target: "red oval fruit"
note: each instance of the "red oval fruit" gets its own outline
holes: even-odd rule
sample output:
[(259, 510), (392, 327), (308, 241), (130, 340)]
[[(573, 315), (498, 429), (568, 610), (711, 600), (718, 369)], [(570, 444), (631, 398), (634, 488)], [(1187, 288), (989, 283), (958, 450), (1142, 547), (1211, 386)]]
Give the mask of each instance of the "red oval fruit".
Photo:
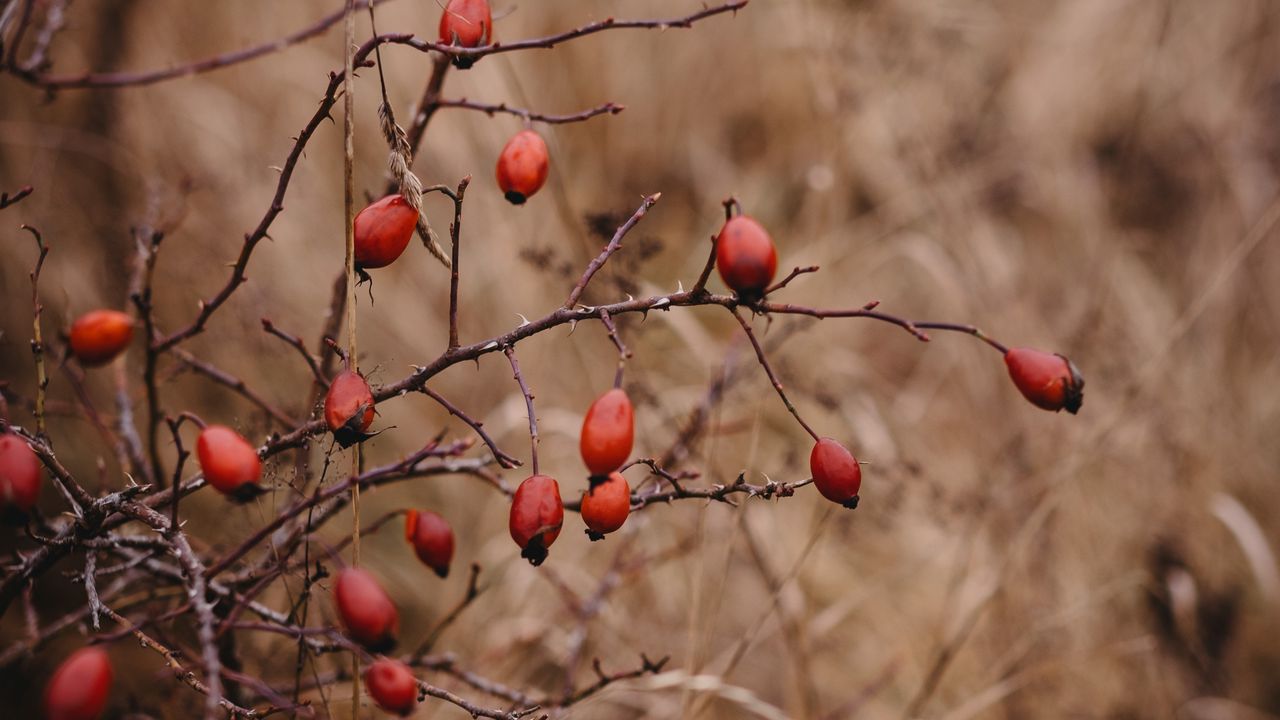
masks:
[(418, 695), (418, 686), (416, 678), (405, 664), (397, 660), (385, 658), (380, 658), (371, 664), (366, 670), (364, 678), (370, 694), (379, 707), (387, 712), (401, 716), (409, 716), (416, 706)]
[(107, 653), (98, 647), (86, 647), (75, 652), (59, 666), (45, 687), (44, 706), (46, 720), (96, 720), (101, 717), (106, 706), (113, 679), (113, 670)]
[(349, 636), (370, 650), (376, 652), (385, 652), (395, 645), (398, 628), (398, 613), (395, 606), (378, 581), (372, 574), (362, 568), (346, 568), (339, 572), (333, 591), (336, 607)]
[(603, 539), (605, 535), (613, 532), (621, 528), (629, 515), (631, 500), (629, 484), (620, 472), (612, 472), (601, 482), (593, 483), (581, 500), (581, 515), (588, 528), (587, 535), (594, 541)]
[(34, 507), (38, 500), (41, 482), (40, 460), (24, 439), (12, 433), (2, 433), (0, 437), (0, 511), (7, 512), (15, 510), (27, 513)]
[(1066, 410), (1075, 415), (1082, 406), (1085, 381), (1076, 367), (1064, 356), (1026, 348), (1012, 348), (1005, 353), (1005, 361), (1011, 378), (1024, 397), (1038, 407), (1052, 411)]
[(443, 11), (439, 25), (439, 38), (441, 43), (471, 48), (490, 44), (493, 40), (492, 30), (493, 24), (490, 6), (488, 0), (450, 0)]
[(723, 226), (717, 239), (716, 264), (721, 277), (726, 284), (740, 295), (757, 296), (770, 285), (776, 273), (777, 259), (775, 246), (767, 231), (753, 218), (743, 215), (738, 215), (728, 220)]
[(603, 394), (592, 403), (584, 418), (580, 439), (580, 452), (586, 466), (592, 475), (603, 476), (620, 468), (627, 460), (633, 448), (634, 434), (634, 407), (623, 389), (615, 388)]
[(515, 492), (510, 510), (509, 529), (512, 538), (522, 550), (521, 556), (529, 560), (535, 566), (539, 565), (547, 558), (547, 550), (559, 535), (563, 523), (564, 511), (557, 480), (545, 475), (533, 475), (523, 481)]
[(356, 265), (363, 269), (381, 268), (391, 264), (403, 253), (411, 240), (420, 214), (399, 193), (385, 197), (366, 207), (357, 214), (353, 222)]
[(824, 437), (817, 442), (811, 452), (810, 461), (811, 474), (820, 493), (827, 499), (852, 509), (857, 507), (861, 480), (861, 468), (857, 461), (849, 451), (834, 439)]
[(454, 552), (454, 534), (448, 522), (440, 515), (431, 511), (408, 510), (406, 514), (405, 536), (413, 546), (416, 554), (421, 561), (436, 572), (442, 578), (447, 577)]
[(113, 310), (101, 309), (89, 312), (79, 317), (73, 324), (70, 331), (70, 347), (72, 352), (82, 365), (89, 366), (99, 366), (111, 361), (127, 348), (132, 339), (134, 321), (129, 315)]
[(197, 456), (206, 481), (221, 493), (243, 499), (256, 495), (261, 474), (261, 462), (255, 448), (232, 428), (220, 425), (211, 425), (203, 429), (197, 441)]
[(497, 181), (507, 200), (516, 205), (522, 204), (542, 187), (548, 177), (549, 161), (548, 150), (545, 141), (533, 130), (524, 130), (514, 136), (503, 149), (498, 160), (496, 171)]
[(324, 413), (327, 425), (341, 444), (346, 446), (365, 438), (367, 430), (372, 423), (375, 415), (375, 402), (369, 386), (362, 376), (350, 370), (345, 370), (333, 379), (325, 398)]

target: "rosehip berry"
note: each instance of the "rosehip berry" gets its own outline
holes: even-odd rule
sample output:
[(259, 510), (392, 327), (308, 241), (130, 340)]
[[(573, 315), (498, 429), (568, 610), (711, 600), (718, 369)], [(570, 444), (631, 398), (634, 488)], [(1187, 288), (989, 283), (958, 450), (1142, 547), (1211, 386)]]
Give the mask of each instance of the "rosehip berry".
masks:
[(633, 406), (624, 390), (614, 388), (603, 394), (592, 403), (585, 416), (580, 437), (580, 452), (586, 466), (593, 476), (603, 476), (620, 468), (627, 460), (633, 448), (634, 432), (634, 413)]
[(810, 457), (810, 468), (814, 483), (822, 495), (827, 499), (851, 509), (856, 508), (861, 481), (861, 469), (857, 461), (847, 449), (833, 439), (824, 437), (815, 444)]
[(70, 331), (70, 347), (72, 352), (83, 366), (99, 366), (108, 363), (124, 351), (132, 340), (134, 320), (128, 315), (118, 311), (102, 309), (88, 312), (77, 319), (73, 324)]
[(612, 472), (602, 482), (593, 482), (581, 501), (581, 515), (588, 528), (587, 535), (593, 541), (602, 540), (604, 536), (621, 528), (629, 515), (631, 501), (629, 484), (620, 472)]
[(413, 546), (416, 554), (421, 561), (436, 572), (439, 577), (443, 578), (447, 577), (454, 552), (454, 534), (448, 522), (440, 515), (431, 511), (408, 510), (406, 514), (405, 536)]
[(533, 566), (539, 566), (547, 557), (547, 550), (559, 535), (563, 523), (564, 511), (557, 480), (545, 475), (533, 475), (523, 481), (515, 492), (510, 510), (509, 529), (512, 538), (522, 550), (521, 556), (528, 559)]
[(420, 214), (399, 193), (385, 197), (366, 207), (357, 214), (353, 221), (355, 262), (360, 269), (373, 269), (385, 267), (400, 257), (411, 240)]
[(364, 678), (370, 694), (378, 706), (386, 712), (402, 716), (409, 716), (416, 706), (418, 694), (417, 680), (405, 664), (397, 660), (380, 657), (367, 668)]
[(503, 149), (498, 160), (496, 172), (498, 184), (508, 201), (516, 205), (521, 205), (541, 188), (547, 179), (549, 166), (548, 151), (545, 141), (533, 130), (524, 130), (514, 136)]
[(2, 433), (0, 437), (0, 514), (27, 514), (35, 505), (39, 496), (41, 481), (40, 461), (24, 439), (12, 433)]
[(45, 687), (44, 700), (45, 720), (96, 720), (101, 717), (106, 706), (113, 679), (113, 670), (107, 653), (98, 647), (86, 647), (75, 652), (59, 666)]
[[(439, 25), (439, 38), (441, 43), (471, 48), (487, 45), (493, 41), (492, 32), (493, 25), (489, 0), (450, 0), (443, 11)], [(459, 60), (474, 61), (469, 58)]]
[(717, 239), (716, 262), (719, 273), (724, 282), (739, 295), (754, 297), (759, 295), (772, 281), (776, 272), (777, 258), (775, 246), (768, 232), (753, 218), (743, 215), (738, 215), (728, 220), (722, 228)]
[(202, 430), (197, 442), (197, 454), (201, 468), (208, 483), (220, 492), (239, 500), (248, 500), (260, 492), (261, 461), (255, 448), (237, 432), (226, 426), (211, 425)]
[(395, 606), (373, 574), (361, 568), (345, 568), (338, 574), (334, 589), (335, 604), (348, 634), (351, 638), (373, 652), (384, 652), (394, 647), (398, 630), (398, 613)]
[(1082, 406), (1085, 381), (1073, 363), (1064, 356), (1026, 348), (1012, 348), (1005, 353), (1005, 360), (1011, 379), (1025, 398), (1038, 407), (1052, 411), (1066, 410), (1075, 415)]
[(324, 413), (327, 425), (341, 445), (345, 447), (368, 438), (367, 430), (373, 421), (375, 413), (375, 402), (369, 386), (362, 376), (350, 370), (345, 370), (333, 379), (325, 398)]

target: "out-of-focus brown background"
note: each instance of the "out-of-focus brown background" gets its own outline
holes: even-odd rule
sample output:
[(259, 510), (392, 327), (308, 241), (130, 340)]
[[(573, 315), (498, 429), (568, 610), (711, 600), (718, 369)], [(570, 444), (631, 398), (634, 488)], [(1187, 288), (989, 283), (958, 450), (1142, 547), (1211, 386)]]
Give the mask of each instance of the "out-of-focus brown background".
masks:
[[(589, 544), (575, 515), (540, 570), (521, 562), (506, 532), (507, 503), (491, 488), (468, 478), (416, 481), (369, 494), (367, 516), (405, 504), (441, 510), (460, 532), (455, 573), (443, 583), (415, 561), (394, 525), (365, 540), (364, 560), (390, 587), (415, 638), (463, 593), (467, 563), (480, 562), (487, 591), (441, 642), (467, 666), (513, 686), (559, 691), (574, 644), (584, 642), (574, 677), (589, 683), (592, 656), (614, 671), (669, 653), (667, 673), (611, 688), (569, 714), (580, 718), (1266, 718), (1280, 713), (1277, 469), (1280, 465), (1280, 252), (1273, 232), (1280, 186), (1280, 9), (1270, 2), (935, 0), (755, 0), (745, 11), (685, 30), (606, 33), (547, 50), (491, 57), (448, 78), (445, 95), (567, 113), (612, 100), (628, 110), (582, 124), (540, 128), (552, 150), (551, 181), (525, 208), (508, 207), (492, 181), (493, 161), (519, 121), (446, 108), (431, 124), (416, 168), (428, 184), (475, 176), (465, 207), (461, 324), (464, 341), (492, 336), (556, 307), (599, 244), (584, 218), (632, 211), (644, 192), (664, 195), (586, 298), (591, 302), (691, 285), (731, 192), (774, 233), (781, 266), (822, 265), (784, 292), (787, 301), (852, 308), (873, 299), (906, 316), (977, 323), (1000, 340), (1069, 353), (1088, 378), (1080, 416), (1045, 414), (1017, 396), (997, 355), (965, 336), (941, 336), (926, 346), (873, 321), (774, 321), (774, 361), (805, 416), (867, 460), (862, 508), (847, 513), (807, 489), (787, 501), (650, 507), (604, 543)], [(41, 288), (48, 334), (94, 306), (123, 306), (132, 253), (131, 225), (176, 222), (158, 261), (160, 319), (171, 330), (222, 284), (243, 237), (267, 208), (282, 160), (340, 60), (340, 31), (250, 64), (150, 87), (45, 95), (8, 77), (0, 78), (0, 189), (32, 183), (37, 193), (0, 215), (0, 377), (31, 394), (29, 271), (36, 252), (19, 223), (39, 226), (52, 248)], [(638, 454), (659, 454), (726, 363), (735, 381), (688, 466), (712, 482), (804, 479), (809, 440), (779, 404), (725, 311), (711, 308), (625, 319), (622, 333), (635, 352), (627, 384), (638, 404)], [(299, 413), (310, 379), (298, 356), (259, 329), (261, 316), (311, 340), (321, 329), (331, 281), (342, 265), (340, 131), (326, 124), (306, 151), (271, 237), (254, 255), (247, 283), (189, 347)], [(154, 69), (286, 35), (338, 3), (100, 1), (75, 4), (52, 52), (56, 71)], [(585, 485), (575, 439), (585, 406), (611, 383), (615, 353), (595, 323), (547, 333), (518, 347), (541, 419), (543, 465), (572, 497)], [(446, 340), (447, 276), (417, 244), (359, 300), (362, 368), (383, 383), (438, 355)], [(527, 458), (524, 405), (500, 355), (445, 373), (430, 385), (481, 417), (505, 448)], [(697, 2), (522, 2), (496, 25), (500, 39), (537, 36), (605, 17), (666, 17), (697, 9)], [(124, 667), (114, 707), (179, 718), (194, 699), (150, 656), (121, 641), (112, 653)], [(420, 395), (385, 404), (369, 461), (391, 461), (441, 430), (469, 434)], [(165, 384), (165, 404), (263, 436), (262, 413), (203, 378), (183, 374)], [(227, 544), (264, 522), (274, 496), (239, 510), (204, 492), (186, 504), (191, 533)], [(105, 457), (107, 487), (123, 483), (110, 451), (81, 419), (54, 417), (52, 433), (65, 462), (87, 479)], [(386, 154), (376, 126), (376, 71), (358, 83), (357, 182), (376, 193)], [(389, 91), (405, 121), (430, 69), (427, 55), (391, 46), (384, 50)], [(5, 706), (25, 708), (52, 666), (83, 639), (74, 631), (7, 675)], [(434, 35), (439, 9), (431, 1), (395, 0), (379, 8), (379, 30)], [(583, 636), (559, 586), (589, 599), (622, 555), (624, 569)], [(37, 594), (45, 618), (83, 602), (80, 587), (54, 575)], [(89, 388), (97, 404), (112, 409), (110, 371), (93, 372)], [(417, 717), (460, 718), (458, 710), (429, 701)], [(436, 196), (428, 210), (441, 229), (451, 209)], [(280, 646), (248, 638), (245, 657)], [(51, 395), (69, 401), (67, 384), (54, 372)], [(21, 634), (13, 616), (3, 622), (7, 641)], [(636, 571), (625, 559), (656, 556)]]

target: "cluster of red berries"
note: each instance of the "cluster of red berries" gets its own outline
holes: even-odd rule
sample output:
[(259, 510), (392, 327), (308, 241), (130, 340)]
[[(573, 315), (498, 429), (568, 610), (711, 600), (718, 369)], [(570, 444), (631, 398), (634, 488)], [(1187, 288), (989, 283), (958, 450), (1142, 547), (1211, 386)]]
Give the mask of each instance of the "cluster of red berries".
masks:
[[(722, 279), (740, 298), (749, 303), (762, 299), (776, 273), (777, 253), (772, 239), (763, 226), (749, 216), (737, 214), (726, 221), (716, 239), (716, 265)], [(1013, 383), (1027, 399), (1040, 408), (1052, 411), (1066, 410), (1074, 415), (1080, 409), (1083, 399), (1084, 380), (1076, 367), (1065, 357), (1027, 348), (1013, 348), (1003, 353)], [(835, 439), (823, 437), (817, 440), (810, 454), (811, 475), (817, 488), (825, 498), (850, 508), (856, 507), (861, 483), (861, 468), (855, 457)]]
[[(580, 510), (589, 537), (594, 541), (621, 528), (630, 513), (631, 497), (629, 485), (619, 470), (630, 457), (634, 439), (634, 408), (625, 391), (615, 387), (597, 398), (586, 412), (580, 436), (580, 450), (583, 461), (590, 473), (588, 488), (583, 495)], [(512, 538), (521, 549), (522, 556), (536, 566), (546, 559), (549, 547), (559, 535), (564, 520), (564, 508), (557, 481), (546, 475), (536, 474), (525, 479), (516, 490), (510, 510), (509, 529)]]
[[(393, 193), (365, 207), (354, 219), (355, 263), (362, 270), (386, 267), (400, 257), (410, 242), (419, 218), (419, 212), (400, 195)], [(531, 129), (525, 129), (513, 136), (502, 149), (496, 165), (497, 184), (507, 200), (516, 205), (522, 205), (544, 185), (549, 171), (549, 151), (543, 138)], [(486, 46), (494, 41), (492, 14), (488, 0), (450, 0), (442, 13), (439, 26), (439, 39), (442, 44), (466, 48)], [(470, 67), (474, 59), (456, 56), (453, 63), (460, 68)]]
[[(634, 445), (634, 408), (626, 393), (617, 387), (596, 398), (584, 416), (579, 450), (590, 477), (579, 508), (589, 536), (595, 542), (624, 526), (632, 506), (631, 490), (620, 470), (629, 459)], [(746, 305), (761, 302), (776, 274), (777, 252), (771, 236), (758, 221), (740, 213), (726, 220), (716, 239), (716, 266), (722, 279)], [(395, 645), (399, 622), (397, 607), (375, 577), (366, 570), (348, 567), (339, 573), (333, 589), (334, 603), (348, 636), (373, 653), (387, 652)], [(104, 713), (114, 673), (106, 652), (90, 646), (75, 652), (58, 667), (44, 690), (45, 716), (50, 720), (96, 720)], [(1011, 379), (1026, 399), (1042, 409), (1075, 413), (1082, 407), (1084, 381), (1076, 367), (1065, 357), (1023, 347), (1003, 351)], [(257, 450), (239, 433), (223, 425), (203, 426), (195, 449), (207, 483), (229, 498), (242, 501), (260, 494), (261, 461)], [(556, 479), (536, 473), (519, 484), (510, 507), (509, 530), (523, 557), (538, 566), (564, 526), (564, 506)], [(387, 267), (404, 253), (418, 224), (419, 211), (397, 193), (374, 202), (354, 217), (355, 261), (362, 270)], [(345, 447), (366, 440), (375, 415), (375, 399), (365, 378), (348, 368), (331, 381), (324, 402), (324, 418), (336, 441)], [(549, 165), (547, 144), (537, 133), (527, 129), (516, 134), (501, 151), (496, 168), (497, 184), (507, 200), (520, 206), (546, 183)], [(70, 353), (85, 367), (106, 365), (126, 350), (133, 338), (134, 320), (125, 313), (105, 309), (88, 312), (73, 323), (69, 336)], [(40, 459), (22, 437), (4, 431), (0, 435), (0, 514), (23, 516), (35, 507), (40, 493)], [(817, 440), (809, 457), (814, 484), (826, 499), (853, 509), (858, 503), (862, 472), (858, 460), (838, 441), (826, 436)], [(404, 536), (420, 560), (442, 578), (447, 577), (454, 552), (454, 534), (447, 520), (432, 511), (407, 510)], [(363, 675), (371, 696), (387, 713), (410, 715), (421, 696), (419, 684), (409, 667), (397, 660), (379, 656)], [(488, 0), (449, 0), (439, 23), (439, 42), (468, 49), (494, 43), (492, 14)], [(455, 66), (469, 68), (474, 58), (454, 57)]]
[[(362, 568), (345, 568), (338, 574), (333, 590), (334, 604), (348, 636), (371, 652), (386, 653), (396, 645), (400, 617), (395, 605), (374, 575)], [(389, 713), (406, 716), (412, 712), (419, 698), (419, 685), (410, 668), (401, 661), (380, 656), (366, 670), (364, 677), (371, 696), (382, 709)], [(446, 520), (435, 512), (410, 510), (406, 512), (405, 536), (420, 560), (442, 578), (447, 576), (454, 549), (454, 535)]]

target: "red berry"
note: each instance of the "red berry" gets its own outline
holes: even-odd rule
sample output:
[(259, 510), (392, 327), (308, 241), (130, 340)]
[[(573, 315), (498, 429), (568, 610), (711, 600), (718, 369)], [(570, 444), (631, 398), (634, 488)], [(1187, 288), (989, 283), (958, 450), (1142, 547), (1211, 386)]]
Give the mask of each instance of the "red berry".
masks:
[(1063, 356), (1026, 348), (1012, 348), (1005, 353), (1005, 361), (1011, 378), (1024, 397), (1038, 407), (1046, 410), (1057, 411), (1064, 409), (1073, 414), (1077, 413), (1082, 406), (1085, 381), (1073, 363)]
[(776, 272), (777, 258), (775, 246), (767, 231), (756, 220), (744, 215), (738, 215), (728, 220), (723, 226), (717, 239), (717, 268), (725, 284), (741, 295), (758, 296), (772, 281)]
[(107, 653), (98, 647), (86, 647), (75, 652), (60, 665), (46, 685), (44, 696), (45, 720), (96, 720), (101, 717), (106, 706), (113, 679), (113, 670)]
[(221, 493), (240, 499), (248, 499), (258, 494), (261, 471), (261, 462), (255, 448), (246, 440), (231, 428), (219, 425), (210, 425), (201, 432), (197, 442), (197, 456), (207, 482)]
[(523, 481), (515, 492), (510, 510), (509, 529), (512, 538), (522, 550), (521, 555), (537, 567), (547, 558), (547, 550), (559, 535), (563, 523), (564, 511), (557, 480), (545, 475), (533, 475)]
[(439, 38), (441, 43), (472, 48), (490, 44), (493, 40), (492, 30), (493, 26), (490, 6), (488, 0), (450, 0), (443, 11), (439, 25)]
[(406, 514), (405, 536), (413, 546), (416, 554), (423, 563), (430, 567), (442, 578), (447, 577), (454, 552), (454, 535), (448, 522), (436, 512), (409, 510)]
[(70, 331), (70, 349), (83, 366), (98, 366), (110, 362), (127, 348), (132, 339), (134, 320), (128, 315), (118, 311), (102, 309), (89, 312), (78, 318), (73, 324)]
[(587, 534), (593, 541), (603, 539), (604, 535), (614, 532), (623, 526), (629, 514), (631, 501), (629, 484), (621, 473), (612, 472), (601, 482), (593, 483), (581, 501), (581, 515), (589, 529)]
[(411, 240), (420, 214), (399, 193), (385, 197), (366, 207), (357, 214), (353, 222), (356, 265), (363, 269), (381, 268), (391, 264), (403, 253)]
[(324, 413), (327, 425), (341, 444), (346, 446), (367, 438), (366, 432), (373, 421), (375, 413), (375, 402), (369, 386), (362, 376), (350, 370), (343, 370), (332, 382), (326, 395), (324, 407)]
[(29, 512), (35, 505), (39, 496), (41, 481), (40, 461), (24, 439), (11, 433), (2, 433), (0, 437), (0, 512), (8, 513), (12, 511)]
[(524, 130), (514, 136), (503, 149), (499, 158), (496, 169), (497, 181), (507, 200), (516, 205), (522, 204), (542, 187), (548, 175), (548, 151), (545, 141), (533, 130)]
[(847, 449), (833, 439), (824, 437), (815, 444), (810, 457), (810, 468), (814, 483), (823, 496), (832, 501), (852, 509), (857, 507), (861, 480), (861, 469), (857, 461)]
[(335, 604), (348, 635), (371, 651), (380, 652), (391, 649), (395, 645), (398, 628), (398, 613), (395, 606), (376, 578), (368, 571), (358, 568), (345, 568), (338, 574), (334, 589)]
[(614, 388), (603, 394), (592, 403), (585, 416), (580, 437), (580, 452), (586, 466), (592, 475), (603, 476), (620, 468), (627, 460), (633, 448), (634, 434), (634, 412), (632, 404), (624, 390)]
[(413, 711), (418, 699), (418, 686), (416, 678), (405, 664), (397, 660), (385, 658), (380, 658), (371, 664), (366, 670), (364, 678), (370, 694), (379, 707), (387, 712), (401, 716), (409, 716)]

